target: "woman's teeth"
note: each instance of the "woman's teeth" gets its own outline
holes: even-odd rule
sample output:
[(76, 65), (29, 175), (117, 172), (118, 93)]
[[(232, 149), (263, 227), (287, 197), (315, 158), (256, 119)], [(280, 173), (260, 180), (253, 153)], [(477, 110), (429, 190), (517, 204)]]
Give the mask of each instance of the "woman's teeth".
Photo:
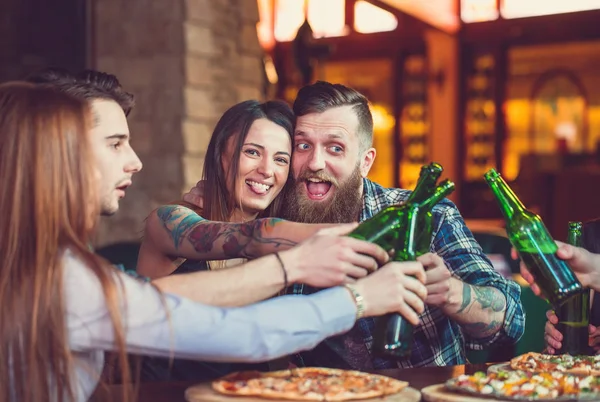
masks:
[(268, 191), (271, 187), (272, 186), (261, 183), (255, 182), (256, 181), (247, 180), (246, 183), (250, 186), (256, 191), (260, 193), (264, 193)]

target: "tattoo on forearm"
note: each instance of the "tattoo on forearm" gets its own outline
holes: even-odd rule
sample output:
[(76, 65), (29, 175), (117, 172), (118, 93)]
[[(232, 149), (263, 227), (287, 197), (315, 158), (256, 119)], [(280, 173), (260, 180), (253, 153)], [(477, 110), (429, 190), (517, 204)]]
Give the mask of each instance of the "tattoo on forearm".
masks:
[(502, 322), (493, 320), (489, 323), (481, 322), (466, 324), (463, 325), (463, 329), (472, 335), (478, 338), (482, 338), (487, 337), (493, 335), (498, 331), (499, 331), (502, 325)]
[(196, 214), (185, 214), (181, 208), (176, 206), (164, 206), (157, 209), (157, 214), (162, 222), (164, 227), (170, 234), (176, 249), (180, 246), (182, 241), (185, 239), (185, 235), (191, 227), (205, 219)]
[(457, 313), (461, 313), (467, 309), (471, 304), (471, 286), (465, 283), (463, 283), (463, 296), (462, 303)]
[(269, 244), (275, 249), (282, 247), (290, 248), (297, 244), (294, 240), (284, 238), (272, 237), (273, 230), (283, 220), (276, 218), (270, 218), (260, 219), (245, 223), (210, 222), (181, 206), (163, 206), (158, 209), (157, 213), (162, 222), (165, 229), (171, 235), (176, 249), (182, 244), (183, 240), (187, 239), (198, 253), (210, 252), (216, 247), (222, 247), (225, 258), (233, 258), (240, 257), (244, 258), (253, 257), (249, 252), (250, 245)]
[[(457, 313), (467, 312), (471, 310), (471, 308), (476, 302), (480, 304), (482, 310), (485, 309), (490, 309), (495, 312), (503, 312), (506, 307), (506, 299), (497, 289), (490, 287), (473, 286), (463, 283), (463, 300)], [(473, 290), (474, 298), (470, 295)]]
[(505, 310), (506, 304), (506, 299), (497, 289), (489, 287), (484, 287), (472, 286), (473, 290), (475, 294), (475, 300), (480, 303), (483, 309), (491, 308), (495, 312), (501, 312)]

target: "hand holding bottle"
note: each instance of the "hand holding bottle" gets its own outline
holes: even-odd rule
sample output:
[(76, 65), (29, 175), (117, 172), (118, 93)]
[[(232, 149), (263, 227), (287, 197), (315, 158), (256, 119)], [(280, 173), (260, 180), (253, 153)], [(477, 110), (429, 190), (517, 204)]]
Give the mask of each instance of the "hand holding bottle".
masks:
[(425, 285), (425, 272), (420, 262), (390, 262), (366, 277), (359, 279), (353, 286), (364, 299), (365, 316), (379, 316), (389, 313), (398, 313), (414, 325), (418, 325), (419, 321), (418, 315), (424, 311), (424, 301), (427, 296), (427, 291)]
[[(591, 288), (600, 292), (600, 255), (591, 253), (582, 248), (573, 246), (557, 241), (558, 248), (556, 255), (562, 260), (567, 262), (583, 286)], [(533, 277), (525, 265), (521, 262), (520, 268), (522, 277), (530, 284), (533, 291), (538, 297), (541, 293), (539, 287), (535, 282)]]
[(426, 304), (438, 307), (443, 307), (450, 302), (450, 295), (452, 284), (452, 275), (442, 258), (436, 254), (432, 253), (427, 253), (417, 258), (417, 260), (423, 264), (426, 272), (426, 280), (425, 284), (427, 289), (427, 299), (425, 300)]
[(356, 228), (357, 223), (350, 223), (320, 230), (314, 235), (293, 248), (281, 252), (280, 255), (288, 272), (288, 279), (290, 283), (302, 283), (321, 288), (335, 286), (345, 283), (351, 283), (373, 271), (380, 265), (385, 264), (389, 259), (388, 253), (376, 244), (349, 237), (344, 235)]
[(600, 354), (600, 327), (597, 327), (593, 325), (589, 325), (590, 329), (589, 344), (596, 354)]
[[(558, 318), (552, 309), (546, 312), (547, 320), (545, 327), (545, 332), (544, 337), (546, 345), (545, 352), (549, 354), (556, 354), (558, 350), (562, 348), (563, 335), (554, 327), (558, 324)], [(600, 328), (593, 325), (589, 325), (589, 345), (596, 353), (600, 352)]]
[(544, 338), (546, 345), (546, 352), (549, 354), (555, 354), (557, 350), (562, 349), (562, 344), (563, 336), (555, 327), (559, 322), (558, 318), (553, 310), (549, 310), (545, 313), (548, 320), (547, 323), (546, 321)]

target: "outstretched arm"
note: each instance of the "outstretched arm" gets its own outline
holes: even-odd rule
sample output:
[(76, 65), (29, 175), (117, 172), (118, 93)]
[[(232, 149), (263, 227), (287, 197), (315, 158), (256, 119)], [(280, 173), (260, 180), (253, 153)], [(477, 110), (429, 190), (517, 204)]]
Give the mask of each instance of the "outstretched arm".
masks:
[[(162, 290), (208, 304), (222, 306), (241, 306), (271, 297), (286, 286), (295, 283), (304, 283), (321, 288), (339, 285), (364, 276), (379, 265), (385, 263), (389, 258), (386, 252), (375, 244), (345, 236), (356, 224), (348, 224), (326, 229), (303, 241), (296, 247), (290, 248), (300, 236), (300, 229), (290, 231), (291, 239), (277, 234), (277, 226), (307, 226), (311, 229), (318, 225), (303, 225), (277, 220), (256, 221), (246, 224), (231, 224), (206, 221), (186, 208), (169, 206), (159, 208), (154, 219), (158, 220), (157, 233), (151, 233), (144, 239), (138, 260), (137, 272), (154, 279), (153, 283)], [(200, 258), (222, 258), (255, 255), (248, 251), (253, 247), (264, 252), (280, 251), (280, 261), (275, 255), (266, 256), (229, 269), (214, 271), (202, 271), (179, 275), (168, 275), (172, 270), (172, 260), (165, 254), (175, 252), (185, 257)], [(157, 236), (162, 243), (162, 250), (152, 244)], [(310, 230), (303, 236), (312, 235)]]
[(177, 205), (167, 205), (159, 208), (150, 216), (147, 226), (148, 235), (152, 237), (154, 244), (167, 254), (188, 258), (203, 260), (214, 260), (236, 258), (253, 258), (291, 248), (323, 227), (319, 225), (311, 225), (289, 222), (276, 218), (265, 218), (243, 223), (215, 222), (207, 220), (186, 207)]
[(175, 261), (178, 257), (200, 260), (219, 260), (235, 258), (254, 258), (279, 251), (286, 250), (314, 234), (320, 229), (332, 225), (315, 225), (296, 223), (274, 218), (257, 219), (246, 223), (235, 223), (208, 221), (187, 207), (176, 205), (167, 205), (159, 208), (151, 213), (146, 222), (145, 234), (138, 261), (138, 273), (153, 278), (168, 275), (177, 268)]

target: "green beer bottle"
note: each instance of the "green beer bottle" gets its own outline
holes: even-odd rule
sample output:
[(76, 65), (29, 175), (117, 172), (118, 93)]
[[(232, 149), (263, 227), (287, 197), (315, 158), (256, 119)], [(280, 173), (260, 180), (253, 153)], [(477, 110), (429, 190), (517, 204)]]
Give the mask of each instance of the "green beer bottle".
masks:
[(571, 245), (579, 247), (583, 247), (582, 238), (582, 230), (583, 226), (582, 222), (570, 221), (572, 222), (568, 222), (568, 228), (567, 243)]
[[(393, 258), (394, 261), (414, 261), (419, 256), (429, 251), (433, 229), (432, 222), (432, 210), (435, 205), (454, 190), (454, 183), (448, 180), (439, 185), (428, 198), (424, 199), (420, 203), (414, 202), (408, 202), (396, 211), (404, 229), (399, 233)], [(413, 326), (399, 314), (388, 314), (376, 320), (374, 335), (374, 349), (377, 354), (388, 357), (402, 357), (410, 354), (413, 341)]]
[(443, 171), (443, 167), (437, 163), (433, 162), (428, 165), (422, 166), (417, 184), (407, 200), (407, 202), (414, 202), (419, 203), (430, 197), (436, 186), (436, 184), (440, 176)]
[(557, 306), (562, 302), (574, 295), (583, 292), (583, 288), (568, 265), (556, 256), (557, 246), (539, 216), (527, 210), (521, 202), (495, 169), (491, 169), (484, 176), (498, 202), (505, 219), (507, 234), (513, 246), (517, 251), (521, 259), (534, 277), (536, 282), (545, 296), (553, 306)]
[(393, 250), (396, 244), (400, 243), (401, 228), (406, 227), (406, 223), (400, 221), (400, 215), (397, 211), (403, 208), (403, 205), (414, 202), (420, 202), (428, 198), (435, 187), (437, 181), (443, 170), (442, 166), (434, 162), (427, 165), (422, 166), (419, 178), (414, 190), (405, 203), (390, 206), (385, 208), (371, 218), (362, 223), (348, 236), (375, 243), (387, 251)]
[[(590, 303), (590, 294), (589, 289), (584, 289), (586, 290), (567, 299), (555, 309), (559, 321), (556, 329), (563, 335), (562, 345), (561, 349), (557, 351), (560, 354), (580, 355), (589, 353), (589, 338), (588, 334)], [(582, 247), (582, 222), (569, 222), (568, 231), (567, 242), (572, 245)]]

